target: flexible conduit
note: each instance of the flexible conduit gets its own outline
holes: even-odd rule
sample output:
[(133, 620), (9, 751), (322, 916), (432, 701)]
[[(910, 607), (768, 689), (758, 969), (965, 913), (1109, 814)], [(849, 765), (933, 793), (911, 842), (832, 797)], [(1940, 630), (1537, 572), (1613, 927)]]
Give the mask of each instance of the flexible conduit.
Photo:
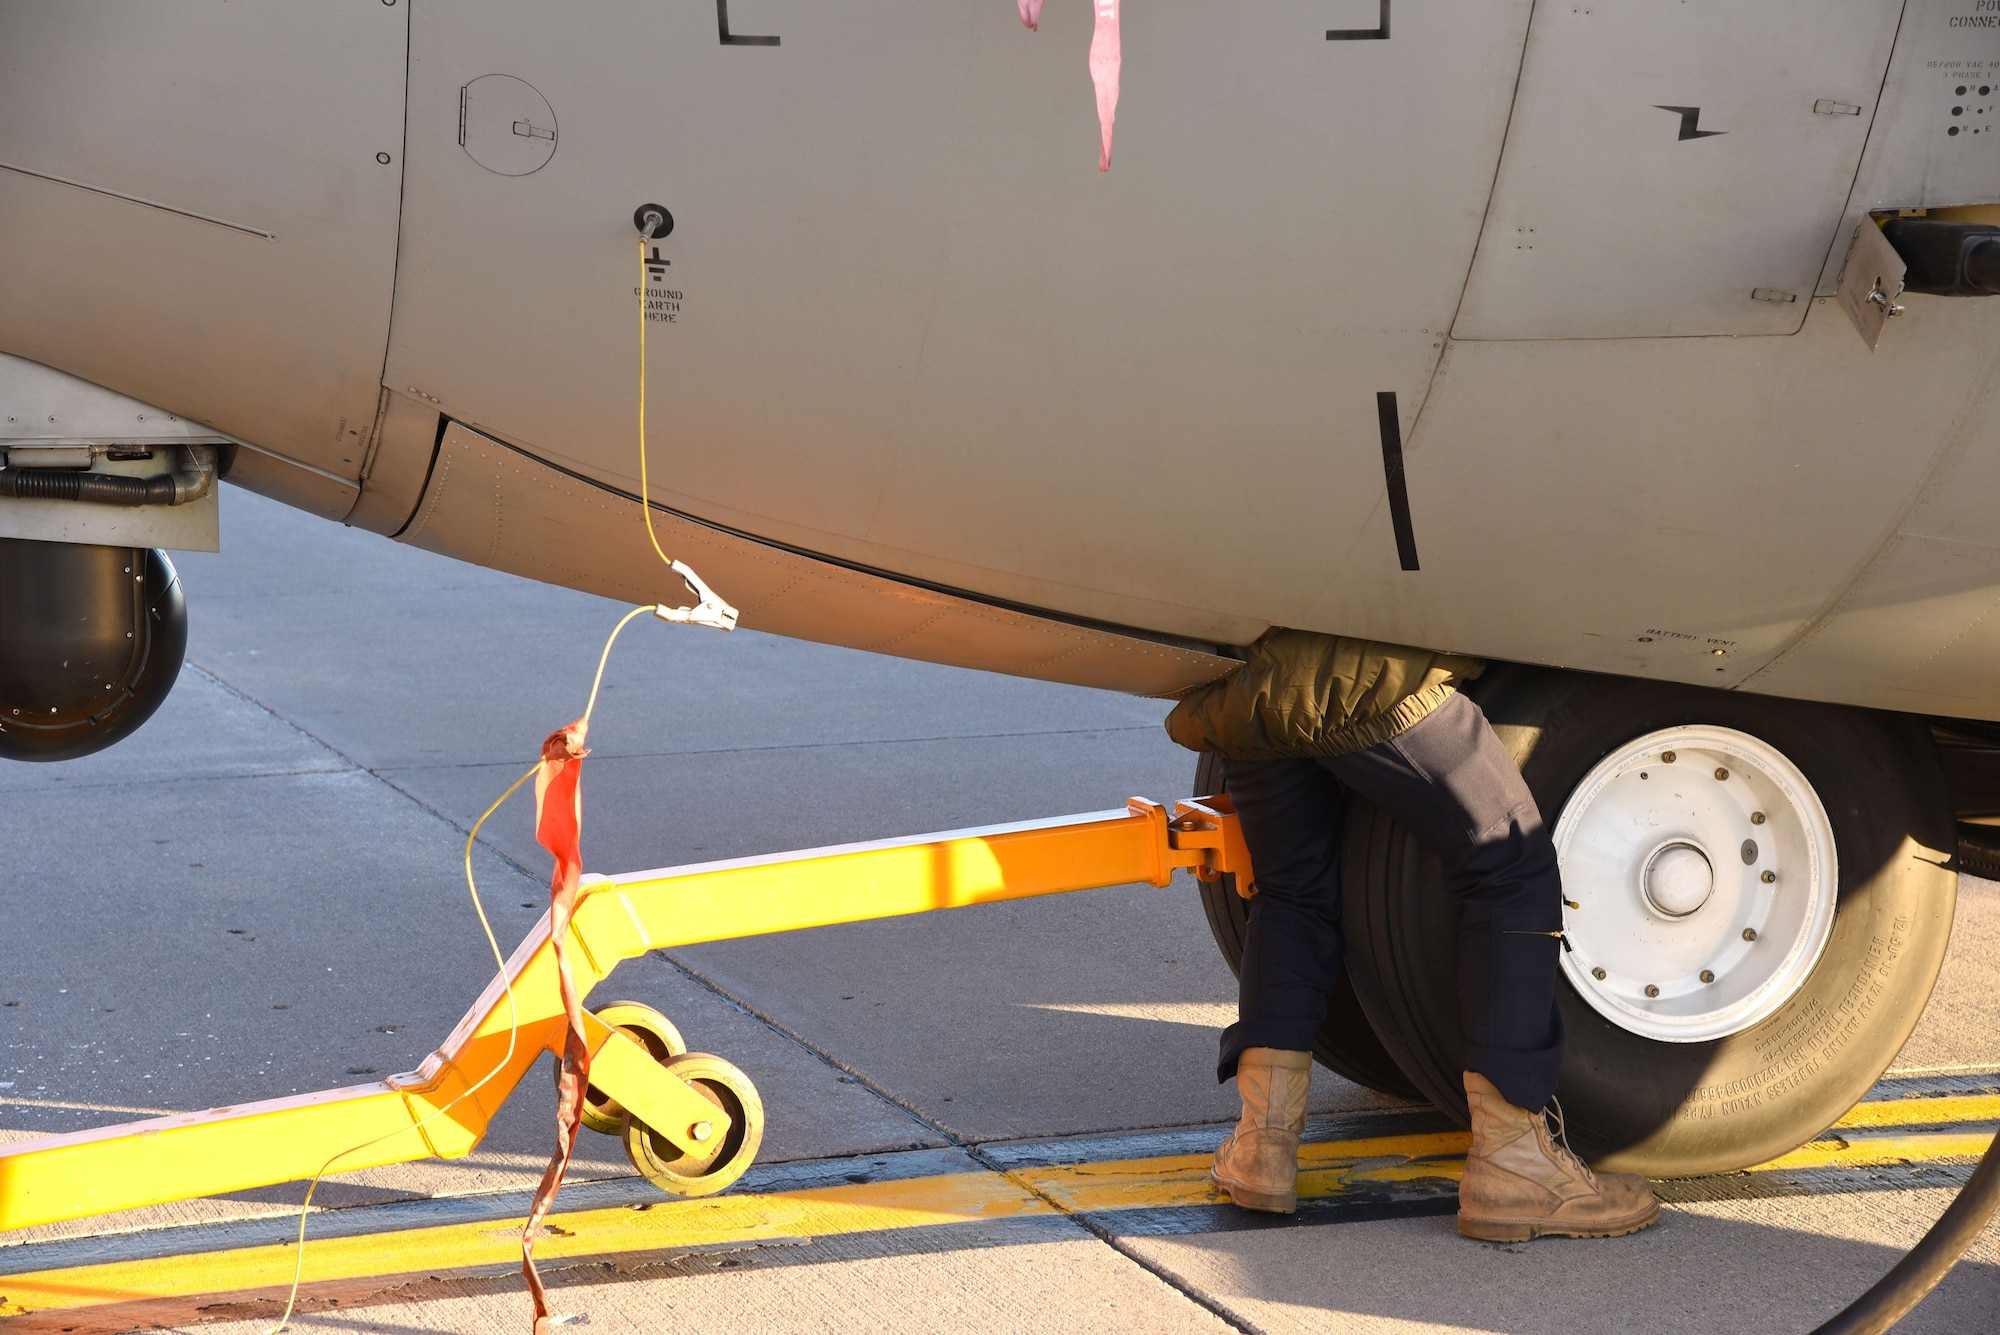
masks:
[(2000, 1204), (2000, 1135), (1996, 1135), (1971, 1177), (1948, 1208), (1917, 1245), (1879, 1281), (1844, 1310), (1814, 1330), (1811, 1335), (1877, 1335), (1895, 1325), (1937, 1285), (1979, 1235)]
[(215, 474), (207, 460), (188, 449), (177, 471), (146, 478), (67, 469), (11, 466), (0, 470), (0, 496), (68, 501), (132, 507), (155, 505), (182, 505), (206, 496), (213, 485)]

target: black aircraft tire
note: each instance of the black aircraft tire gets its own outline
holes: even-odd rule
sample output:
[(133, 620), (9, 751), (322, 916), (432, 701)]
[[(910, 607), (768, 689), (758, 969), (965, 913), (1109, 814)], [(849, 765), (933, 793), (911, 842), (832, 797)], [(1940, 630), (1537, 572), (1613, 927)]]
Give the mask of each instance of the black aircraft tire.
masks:
[[(1667, 1177), (1731, 1171), (1766, 1161), (1811, 1140), (1851, 1108), (1893, 1062), (1924, 1009), (1947, 946), (1956, 894), (1953, 809), (1927, 727), (1907, 716), (1611, 677), (1497, 665), (1470, 688), (1521, 768), (1552, 831), (1577, 785), (1600, 759), (1628, 742), (1665, 728), (1710, 726), (1738, 730), (1781, 752), (1810, 781), (1831, 826), (1838, 870), (1833, 923), (1820, 959), (1783, 1006), (1752, 1026), (1710, 1041), (1669, 1043), (1605, 1019), (1562, 977), (1557, 991), (1569, 1038), (1558, 1092), (1574, 1147), (1604, 1168)], [(1344, 911), (1355, 990), (1384, 1045), (1427, 1098), (1461, 1120), (1465, 1117), (1454, 912), (1438, 863), (1407, 830), (1370, 803), (1351, 797), (1344, 869)]]
[[(1329, 1002), (1327, 1017), (1314, 1037), (1313, 1054), (1321, 1064), (1354, 1083), (1392, 1096), (1421, 1101), (1424, 1096), (1397, 1065), (1376, 1034), (1355, 995), (1349, 969), (1343, 971)], [(1250, 903), (1237, 894), (1233, 875), (1199, 884), (1204, 909), (1213, 937), (1233, 972), (1239, 970)], [(1197, 764), (1195, 796), (1209, 796), (1219, 790), (1215, 757), (1204, 754)]]

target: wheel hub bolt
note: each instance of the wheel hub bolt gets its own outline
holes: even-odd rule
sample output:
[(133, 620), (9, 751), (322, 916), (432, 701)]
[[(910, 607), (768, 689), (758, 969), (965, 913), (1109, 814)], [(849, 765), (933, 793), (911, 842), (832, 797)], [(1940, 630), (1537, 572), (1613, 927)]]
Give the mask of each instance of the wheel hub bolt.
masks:
[(1714, 772), (1714, 777), (1719, 781), (1726, 781), (1729, 776), (1729, 772), (1726, 768), (1718, 767)]
[(693, 1124), (690, 1128), (690, 1137), (697, 1142), (706, 1142), (713, 1135), (713, 1128), (711, 1123), (707, 1121), (701, 1121)]
[(1742, 939), (1747, 942), (1755, 942), (1758, 938), (1758, 932), (1753, 928), (1745, 928), (1742, 932)]
[(1776, 883), (1777, 877), (1775, 871), (1765, 869), (1760, 878), (1763, 883), (1768, 884)]
[(1699, 977), (1701, 982), (1705, 984), (1712, 984), (1715, 980), (1715, 974), (1710, 970), (1705, 969), (1700, 972)]
[(1674, 751), (1666, 751), (1662, 753), (1662, 762), (1669, 764), (1675, 763), (1677, 756)]
[(1660, 995), (1660, 990), (1658, 986), (1653, 984), (1647, 984), (1644, 989), (1645, 995), (1649, 998), (1656, 998)]
[(1760, 811), (1753, 812), (1750, 819), (1753, 825), (1761, 825), (1767, 822), (1765, 813)]
[(1591, 971), (1594, 978), (1600, 981), (1606, 980), (1607, 974), (1606, 970), (1603, 967), (1599, 966), (1593, 968)]

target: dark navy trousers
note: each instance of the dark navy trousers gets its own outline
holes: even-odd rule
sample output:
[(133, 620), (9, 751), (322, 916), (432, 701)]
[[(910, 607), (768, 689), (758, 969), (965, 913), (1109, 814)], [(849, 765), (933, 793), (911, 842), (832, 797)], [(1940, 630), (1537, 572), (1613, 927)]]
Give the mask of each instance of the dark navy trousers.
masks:
[(1240, 974), (1239, 1019), (1223, 1033), (1218, 1079), (1231, 1078), (1244, 1048), (1309, 1050), (1342, 964), (1340, 861), (1344, 821), (1343, 786), (1379, 805), (1411, 829), (1442, 861), (1460, 913), (1459, 987), (1470, 1068), (1489, 1078), (1514, 1105), (1539, 1111), (1555, 1092), (1565, 1032), (1555, 998), (1562, 902), (1556, 854), (1532, 795), (1476, 703), (1456, 693), (1423, 720), (1390, 741), (1341, 757), (1225, 762), (1226, 788), (1239, 816), (1259, 889), (1251, 902)]

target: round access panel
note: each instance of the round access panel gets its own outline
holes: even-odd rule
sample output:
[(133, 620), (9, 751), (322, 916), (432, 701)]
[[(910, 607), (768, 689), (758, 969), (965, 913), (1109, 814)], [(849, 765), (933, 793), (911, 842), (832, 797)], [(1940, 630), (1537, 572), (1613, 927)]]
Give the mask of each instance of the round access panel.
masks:
[(461, 89), (459, 142), (470, 157), (487, 170), (506, 176), (525, 176), (538, 170), (550, 160), (557, 148), (557, 122), (550, 104), (531, 84), (510, 75), (490, 74), (472, 80)]

